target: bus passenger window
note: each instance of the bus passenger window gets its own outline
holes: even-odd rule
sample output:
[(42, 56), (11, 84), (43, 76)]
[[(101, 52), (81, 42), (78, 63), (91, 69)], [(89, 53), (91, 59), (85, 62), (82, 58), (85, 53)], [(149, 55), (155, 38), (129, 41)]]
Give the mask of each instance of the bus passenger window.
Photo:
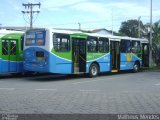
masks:
[(88, 52), (97, 52), (98, 50), (98, 43), (97, 45), (98, 41), (98, 38), (94, 37), (89, 37), (87, 42), (87, 46)]
[(2, 40), (2, 55), (8, 55), (8, 41), (6, 40)]
[(23, 51), (24, 38), (24, 34), (21, 38), (21, 50)]
[(109, 51), (109, 40), (106, 38), (99, 38), (99, 52), (105, 53)]
[(132, 41), (132, 52), (135, 53), (139, 53), (140, 51), (140, 42), (138, 41)]
[(130, 53), (131, 51), (131, 42), (128, 40), (121, 40), (120, 47), (121, 52), (124, 53)]
[(53, 37), (53, 42), (54, 50), (58, 52), (66, 52), (70, 50), (70, 42), (69, 35), (63, 34), (54, 34)]
[(60, 51), (60, 38), (56, 37), (56, 36), (55, 34), (53, 40), (54, 38), (54, 43), (53, 41), (54, 45), (54, 50), (56, 51)]
[(11, 40), (10, 47), (10, 55), (16, 55), (16, 41)]
[(61, 49), (63, 51), (68, 51), (68, 39), (66, 38), (62, 38), (62, 42)]
[[(82, 54), (86, 54), (86, 45), (85, 45), (85, 42), (84, 43), (85, 39), (82, 39), (81, 41), (80, 40), (78, 45), (79, 45), (79, 48), (81, 48), (79, 49), (80, 54), (82, 55)], [(78, 42), (77, 42), (78, 43)]]

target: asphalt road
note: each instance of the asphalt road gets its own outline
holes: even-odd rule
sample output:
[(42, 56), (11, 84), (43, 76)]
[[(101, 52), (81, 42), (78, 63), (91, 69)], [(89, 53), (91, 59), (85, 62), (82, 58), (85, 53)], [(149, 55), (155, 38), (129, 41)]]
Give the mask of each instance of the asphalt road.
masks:
[(19, 76), (15, 77), (11, 76), (0, 76), (0, 113), (62, 113), (81, 113), (108, 114), (112, 113), (116, 114), (119, 113), (123, 114), (124, 113), (141, 114), (154, 113), (152, 114), (160, 113), (160, 72), (141, 72), (139, 73), (128, 73), (104, 74), (99, 76), (95, 78), (87, 78), (84, 76), (79, 76), (73, 77), (65, 76), (51, 75), (23, 77)]

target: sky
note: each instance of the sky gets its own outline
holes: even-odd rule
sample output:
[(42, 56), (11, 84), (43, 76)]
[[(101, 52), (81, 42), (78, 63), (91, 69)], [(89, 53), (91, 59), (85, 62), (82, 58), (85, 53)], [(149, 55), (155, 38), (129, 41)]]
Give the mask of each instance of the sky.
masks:
[[(81, 25), (81, 29), (88, 30), (105, 28), (109, 30), (111, 30), (118, 31), (122, 22), (131, 19), (138, 19), (139, 16), (141, 16), (141, 21), (145, 24), (150, 22), (150, 2), (151, 0), (1, 0), (0, 9), (0, 22), (1, 26), (29, 26), (29, 15), (27, 14), (22, 14), (21, 10), (22, 11), (29, 10), (22, 6), (22, 3), (41, 3), (41, 5), (40, 9), (36, 6), (32, 9), (36, 11), (38, 10), (41, 12), (38, 14), (34, 14), (33, 22), (33, 27), (44, 27), (63, 28), (78, 29), (79, 27), (79, 22)], [(160, 20), (160, 0), (152, 0), (153, 3), (153, 22)]]

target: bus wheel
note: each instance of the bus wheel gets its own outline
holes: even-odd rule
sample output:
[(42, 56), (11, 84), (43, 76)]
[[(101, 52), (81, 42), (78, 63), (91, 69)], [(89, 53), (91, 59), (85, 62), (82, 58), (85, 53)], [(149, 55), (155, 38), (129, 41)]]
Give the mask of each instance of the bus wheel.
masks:
[(98, 65), (94, 63), (92, 64), (91, 65), (89, 71), (89, 77), (96, 77), (98, 75), (99, 69)]
[(137, 63), (139, 62), (136, 62), (133, 67), (133, 71), (134, 73), (139, 72), (140, 68), (139, 64)]

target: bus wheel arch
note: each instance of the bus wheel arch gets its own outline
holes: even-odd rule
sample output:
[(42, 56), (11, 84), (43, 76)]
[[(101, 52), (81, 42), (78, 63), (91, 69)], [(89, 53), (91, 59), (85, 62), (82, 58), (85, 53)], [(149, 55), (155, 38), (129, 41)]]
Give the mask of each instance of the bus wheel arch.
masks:
[(100, 68), (99, 64), (96, 62), (92, 62), (89, 68), (89, 77), (95, 77), (99, 74)]
[(140, 68), (140, 61), (138, 59), (136, 62), (135, 60), (133, 67), (133, 71), (134, 73), (139, 72)]

